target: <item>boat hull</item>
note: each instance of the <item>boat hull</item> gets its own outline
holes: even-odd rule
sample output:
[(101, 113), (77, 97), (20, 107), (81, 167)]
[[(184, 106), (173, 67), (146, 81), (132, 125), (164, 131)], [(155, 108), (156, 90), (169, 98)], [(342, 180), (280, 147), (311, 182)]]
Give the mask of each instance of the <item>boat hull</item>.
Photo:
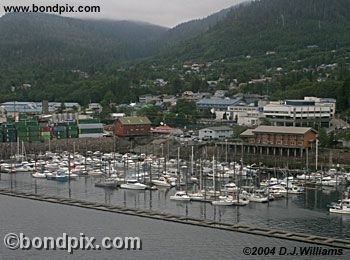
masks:
[(189, 201), (192, 199), (189, 197), (182, 197), (170, 196), (170, 200), (177, 201), (183, 201), (186, 202), (184, 201)]
[(171, 185), (169, 183), (161, 181), (157, 181), (155, 180), (151, 182), (153, 183), (153, 184), (157, 186), (164, 187), (169, 187), (170, 189)]
[(330, 213), (345, 214), (350, 214), (350, 209), (340, 209), (330, 208), (329, 211)]
[(136, 185), (122, 184), (121, 183), (120, 188), (124, 189), (137, 190), (144, 190), (148, 187), (146, 186)]
[(217, 206), (230, 206), (234, 205), (234, 202), (232, 201), (212, 201), (212, 205)]

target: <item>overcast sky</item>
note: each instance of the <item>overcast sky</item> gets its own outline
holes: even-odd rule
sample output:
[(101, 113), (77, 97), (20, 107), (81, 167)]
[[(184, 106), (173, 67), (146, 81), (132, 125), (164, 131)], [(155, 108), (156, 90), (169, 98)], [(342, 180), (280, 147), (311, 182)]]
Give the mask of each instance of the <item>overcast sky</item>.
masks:
[[(105, 18), (119, 20), (132, 20), (143, 21), (170, 27), (172, 27), (180, 23), (194, 19), (205, 17), (220, 10), (245, 1), (246, 0), (0, 0), (1, 16), (3, 13), (2, 5), (30, 5), (34, 3), (39, 5), (70, 4), (77, 6), (82, 5), (97, 5), (101, 6), (101, 13), (97, 14), (79, 14), (79, 16), (90, 18)], [(70, 14), (63, 14), (69, 16), (73, 16)]]

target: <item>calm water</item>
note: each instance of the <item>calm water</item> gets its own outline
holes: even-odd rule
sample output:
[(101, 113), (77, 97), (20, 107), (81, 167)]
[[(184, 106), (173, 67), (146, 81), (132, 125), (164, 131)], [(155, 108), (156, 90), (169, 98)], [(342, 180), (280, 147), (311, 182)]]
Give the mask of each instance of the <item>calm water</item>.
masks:
[[(306, 246), (308, 247), (313, 245), (291, 241), (212, 229), (131, 216), (75, 207), (4, 196), (0, 196), (0, 207), (1, 211), (0, 218), (0, 259), (112, 259), (218, 259), (296, 259), (291, 256), (270, 256), (265, 258), (260, 256), (244, 256), (243, 247), (286, 247), (289, 251), (296, 247)], [(113, 250), (89, 251), (77, 250), (71, 255), (61, 250), (30, 250), (26, 251), (6, 249), (2, 243), (2, 238), (9, 232), (18, 233), (22, 232), (28, 237), (45, 236), (58, 237), (65, 233), (71, 236), (78, 236), (81, 232), (88, 236), (97, 238), (97, 243), (105, 236), (114, 237), (137, 236), (142, 239), (142, 251)], [(349, 259), (350, 250), (344, 250), (342, 256), (317, 256), (318, 259)], [(310, 259), (315, 258), (298, 256), (297, 259)]]
[(94, 184), (99, 178), (87, 177), (82, 177), (69, 183), (62, 183), (38, 179), (34, 179), (28, 174), (1, 174), (0, 187), (40, 194), (44, 194), (99, 202), (108, 204), (125, 206), (135, 208), (149, 209), (181, 215), (187, 215), (199, 218), (204, 218), (224, 222), (245, 224), (254, 226), (275, 228), (295, 232), (303, 232), (323, 236), (343, 238), (350, 239), (350, 216), (333, 214), (328, 213), (327, 204), (334, 201), (338, 200), (341, 193), (337, 191), (325, 190), (308, 190), (304, 195), (291, 195), (286, 199), (277, 200), (273, 201), (268, 204), (252, 203), (244, 207), (214, 207), (208, 203), (193, 202), (187, 203), (170, 201), (169, 196), (175, 193), (176, 189), (150, 191), (112, 190), (94, 187)]

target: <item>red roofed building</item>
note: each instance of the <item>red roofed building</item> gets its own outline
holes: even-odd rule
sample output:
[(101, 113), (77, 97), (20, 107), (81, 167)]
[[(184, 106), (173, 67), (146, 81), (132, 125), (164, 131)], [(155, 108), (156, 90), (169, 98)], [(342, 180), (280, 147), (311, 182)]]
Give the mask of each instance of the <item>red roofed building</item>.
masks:
[(150, 133), (150, 127), (151, 123), (149, 119), (146, 117), (124, 117), (117, 119), (115, 122), (115, 135), (120, 137), (135, 136), (139, 136), (146, 135)]

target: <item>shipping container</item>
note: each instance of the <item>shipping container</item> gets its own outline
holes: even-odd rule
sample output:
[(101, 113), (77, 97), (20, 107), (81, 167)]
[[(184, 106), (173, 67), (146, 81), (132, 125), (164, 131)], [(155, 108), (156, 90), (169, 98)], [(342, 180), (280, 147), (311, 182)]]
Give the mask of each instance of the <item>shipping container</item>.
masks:
[(98, 119), (94, 119), (90, 118), (92, 119), (80, 119), (78, 120), (78, 124), (89, 124), (93, 123), (92, 124), (96, 123), (100, 123), (100, 120)]
[(80, 129), (79, 133), (82, 134), (86, 134), (99, 133), (103, 133), (103, 129), (99, 128), (95, 128), (97, 129)]

